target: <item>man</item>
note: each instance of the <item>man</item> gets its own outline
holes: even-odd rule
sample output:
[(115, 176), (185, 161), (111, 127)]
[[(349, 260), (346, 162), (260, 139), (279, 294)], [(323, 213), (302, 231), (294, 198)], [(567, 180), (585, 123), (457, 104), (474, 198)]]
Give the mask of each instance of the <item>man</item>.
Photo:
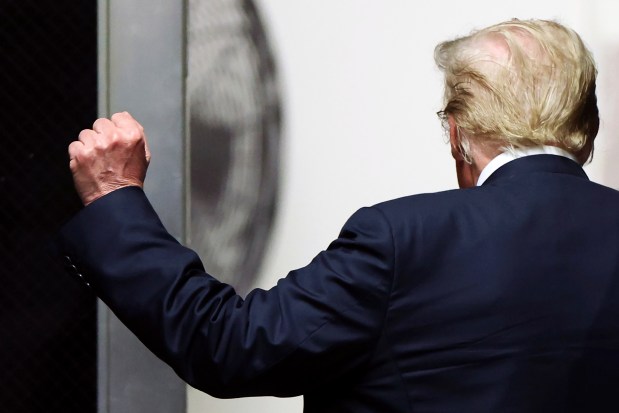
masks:
[(590, 158), (598, 126), (594, 62), (576, 33), (554, 22), (513, 20), (437, 46), (436, 59), (446, 78), (444, 117), (461, 189), (402, 198), (359, 210), (345, 224), (338, 238), (306, 267), (290, 273), (269, 291), (254, 290), (243, 300), (229, 287), (205, 273), (196, 254), (176, 242), (163, 228), (141, 189), (150, 156), (142, 127), (126, 112), (98, 120), (69, 147), (70, 167), (85, 208), (62, 230), (59, 246), (95, 291), (140, 339), (192, 386), (218, 397), (305, 395), (305, 412), (581, 412), (616, 411), (619, 407), (615, 394), (619, 381), (619, 192), (590, 182), (580, 166)]

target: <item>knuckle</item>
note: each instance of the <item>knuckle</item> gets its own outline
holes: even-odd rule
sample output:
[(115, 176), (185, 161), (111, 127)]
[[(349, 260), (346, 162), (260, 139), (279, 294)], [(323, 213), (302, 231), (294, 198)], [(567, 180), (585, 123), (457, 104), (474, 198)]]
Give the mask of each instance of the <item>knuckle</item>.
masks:
[(94, 158), (92, 149), (81, 147), (83, 148), (78, 148), (70, 151), (70, 161), (76, 165), (88, 163), (92, 159)]
[(135, 141), (140, 141), (142, 137), (142, 133), (140, 129), (137, 127), (133, 127), (130, 132), (131, 134), (131, 139)]
[(97, 129), (98, 128), (102, 127), (104, 125), (109, 122), (109, 120), (105, 118), (98, 118), (93, 124), (93, 128)]
[(88, 129), (84, 129), (79, 133), (78, 138), (81, 141), (83, 141), (89, 138), (92, 134), (92, 130)]
[(78, 147), (79, 143), (77, 142), (72, 142), (68, 147), (68, 154), (71, 159), (75, 158), (79, 153), (79, 151)]
[(93, 146), (94, 150), (101, 152), (106, 150), (108, 146), (108, 142), (106, 140), (102, 139), (96, 139)]
[(103, 137), (104, 138), (103, 140), (109, 141), (115, 143), (121, 140), (121, 134), (118, 129), (115, 129), (114, 131)]
[(142, 134), (138, 127), (130, 127), (123, 130), (123, 139), (126, 143), (133, 144), (137, 143), (141, 140)]
[(91, 159), (95, 157), (94, 154), (95, 149), (92, 147), (83, 147), (77, 154), (76, 159), (79, 161), (86, 161)]
[(113, 121), (117, 121), (121, 119), (125, 118), (129, 116), (128, 112), (124, 111), (120, 112), (117, 112), (112, 115), (110, 119)]

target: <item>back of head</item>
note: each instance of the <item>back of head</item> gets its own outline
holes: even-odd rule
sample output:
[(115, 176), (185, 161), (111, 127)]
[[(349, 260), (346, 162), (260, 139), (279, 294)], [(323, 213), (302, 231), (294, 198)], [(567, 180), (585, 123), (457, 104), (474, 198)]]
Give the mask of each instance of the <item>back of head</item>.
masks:
[(511, 148), (520, 148), (543, 145), (557, 146), (570, 152), (583, 164), (590, 158), (599, 123), (595, 86), (597, 71), (592, 57), (576, 32), (555, 22), (539, 20), (511, 20), (475, 32), (468, 36), (439, 44), (435, 51), (436, 64), (445, 72), (445, 103), (444, 114), (453, 116), (462, 137), (483, 148), (496, 152)]

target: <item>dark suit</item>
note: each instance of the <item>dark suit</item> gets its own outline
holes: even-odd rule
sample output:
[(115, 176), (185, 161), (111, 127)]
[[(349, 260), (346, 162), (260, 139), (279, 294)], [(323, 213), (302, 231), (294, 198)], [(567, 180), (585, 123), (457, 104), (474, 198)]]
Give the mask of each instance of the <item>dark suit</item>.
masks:
[(292, 272), (269, 291), (254, 290), (243, 300), (230, 288), (205, 273), (196, 254), (178, 244), (163, 228), (141, 190), (134, 188), (119, 189), (88, 206), (62, 230), (60, 246), (100, 296), (152, 351), (172, 366), (191, 385), (218, 397), (261, 395), (305, 395), (305, 412), (387, 413), (392, 412), (618, 412), (619, 372), (619, 192), (590, 182), (576, 162), (558, 156), (538, 155), (514, 160), (497, 170), (481, 187), (406, 197), (359, 210), (345, 225), (338, 239), (304, 268)]

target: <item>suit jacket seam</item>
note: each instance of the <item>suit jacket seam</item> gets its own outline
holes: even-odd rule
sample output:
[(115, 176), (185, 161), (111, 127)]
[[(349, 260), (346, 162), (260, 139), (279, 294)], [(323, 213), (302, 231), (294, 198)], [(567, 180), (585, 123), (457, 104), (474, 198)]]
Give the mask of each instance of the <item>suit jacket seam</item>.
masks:
[(413, 412), (412, 403), (408, 393), (406, 390), (405, 381), (402, 375), (402, 372), (392, 352), (392, 348), (391, 341), (388, 334), (386, 333), (389, 314), (389, 309), (395, 284), (396, 264), (397, 266), (396, 253), (396, 240), (392, 225), (386, 214), (378, 207), (374, 207), (383, 218), (388, 226), (391, 237), (392, 251), (392, 261), (391, 266), (392, 270), (391, 277), (391, 283), (387, 297), (385, 308), (385, 312), (382, 324), (382, 328), (379, 334), (379, 338), (372, 357), (373, 358), (375, 353), (378, 349), (378, 344), (380, 341), (380, 337), (385, 337), (386, 348), (388, 349), (388, 358), (391, 363), (393, 363), (395, 369), (400, 380), (401, 389), (408, 404), (409, 411)]

